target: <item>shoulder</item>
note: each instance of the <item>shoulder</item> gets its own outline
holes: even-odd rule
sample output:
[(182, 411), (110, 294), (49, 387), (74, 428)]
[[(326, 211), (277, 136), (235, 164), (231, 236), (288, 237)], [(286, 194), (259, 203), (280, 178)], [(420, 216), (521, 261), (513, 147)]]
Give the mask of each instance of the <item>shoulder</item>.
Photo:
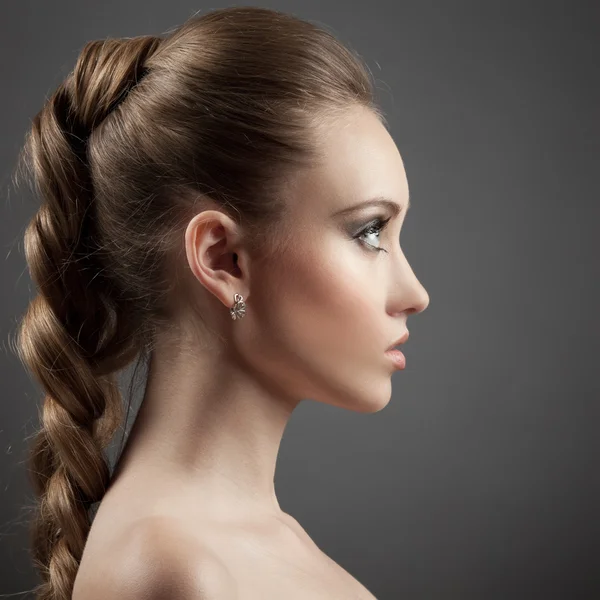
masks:
[(105, 562), (104, 581), (98, 580), (92, 595), (87, 591), (86, 598), (109, 600), (170, 600), (174, 598), (181, 600), (235, 600), (236, 584), (224, 564), (199, 541), (185, 530), (184, 526), (171, 518), (154, 516), (140, 520), (121, 533)]

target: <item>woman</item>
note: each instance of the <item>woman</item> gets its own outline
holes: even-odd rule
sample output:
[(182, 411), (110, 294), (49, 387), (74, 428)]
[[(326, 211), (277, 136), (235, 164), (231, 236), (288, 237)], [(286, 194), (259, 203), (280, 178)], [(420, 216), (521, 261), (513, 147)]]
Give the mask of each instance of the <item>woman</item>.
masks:
[[(401, 353), (387, 350), (407, 340), (407, 315), (424, 311), (430, 299), (403, 255), (398, 239), (410, 202), (403, 162), (374, 101), (370, 74), (359, 58), (323, 29), (288, 14), (260, 8), (234, 7), (194, 17), (167, 35), (88, 42), (72, 71), (35, 117), (21, 158), (43, 202), (25, 234), (26, 259), (40, 293), (30, 304), (19, 331), (19, 354), (47, 392), (31, 457), (31, 473), (40, 502), (32, 537), (36, 563), (43, 577), (38, 599), (119, 600), (150, 598), (217, 599), (374, 598), (364, 586), (322, 552), (293, 517), (281, 510), (273, 487), (279, 441), (294, 409), (305, 397), (362, 413), (376, 413), (389, 403), (392, 372), (405, 366)], [(123, 406), (116, 375), (137, 357), (147, 360), (148, 374), (142, 406), (113, 473), (104, 452), (123, 420)]]

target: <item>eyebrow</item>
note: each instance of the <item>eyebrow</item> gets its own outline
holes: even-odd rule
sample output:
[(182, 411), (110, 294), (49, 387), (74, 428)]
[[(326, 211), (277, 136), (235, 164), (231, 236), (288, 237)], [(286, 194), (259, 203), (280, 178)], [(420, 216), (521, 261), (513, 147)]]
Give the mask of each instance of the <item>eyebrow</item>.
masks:
[[(377, 197), (364, 201), (336, 212), (335, 215), (344, 215), (366, 207), (375, 206), (384, 206), (390, 209), (393, 213), (395, 217), (403, 211), (403, 207), (389, 198), (382, 196), (377, 196)], [(408, 211), (411, 205), (409, 196), (406, 208), (406, 212)]]

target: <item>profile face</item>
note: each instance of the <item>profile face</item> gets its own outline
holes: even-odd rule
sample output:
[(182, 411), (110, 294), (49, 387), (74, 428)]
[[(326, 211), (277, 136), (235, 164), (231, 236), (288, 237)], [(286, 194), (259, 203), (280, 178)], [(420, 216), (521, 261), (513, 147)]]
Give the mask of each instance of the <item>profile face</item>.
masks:
[[(290, 214), (287, 226), (291, 238), (285, 250), (267, 263), (253, 266), (247, 316), (251, 314), (253, 348), (245, 348), (249, 360), (287, 395), (302, 399), (312, 399), (359, 412), (377, 412), (389, 402), (391, 391), (391, 375), (396, 369), (385, 352), (409, 327), (407, 316), (424, 310), (429, 302), (429, 296), (414, 274), (401, 248), (400, 237), (408, 203), (409, 189), (403, 162), (392, 137), (374, 114), (366, 109), (355, 109), (343, 123), (328, 130), (325, 140), (325, 158), (318, 168), (300, 172), (289, 187)], [(376, 197), (386, 197), (401, 207), (398, 216), (388, 207), (373, 205), (346, 212), (350, 207)], [(377, 228), (388, 219), (386, 226), (378, 232)]]

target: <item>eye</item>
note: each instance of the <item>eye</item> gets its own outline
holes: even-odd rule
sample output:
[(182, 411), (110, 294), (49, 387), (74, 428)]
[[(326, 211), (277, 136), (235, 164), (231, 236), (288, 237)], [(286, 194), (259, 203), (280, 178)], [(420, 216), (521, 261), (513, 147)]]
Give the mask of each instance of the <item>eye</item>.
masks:
[[(391, 217), (385, 219), (378, 217), (370, 223), (357, 234), (353, 237), (362, 241), (362, 238), (366, 236), (376, 236), (375, 239), (379, 240), (379, 235), (385, 228), (388, 223), (391, 219)], [(365, 244), (373, 250), (387, 252), (384, 248), (377, 247), (372, 244), (368, 242), (363, 242)]]

